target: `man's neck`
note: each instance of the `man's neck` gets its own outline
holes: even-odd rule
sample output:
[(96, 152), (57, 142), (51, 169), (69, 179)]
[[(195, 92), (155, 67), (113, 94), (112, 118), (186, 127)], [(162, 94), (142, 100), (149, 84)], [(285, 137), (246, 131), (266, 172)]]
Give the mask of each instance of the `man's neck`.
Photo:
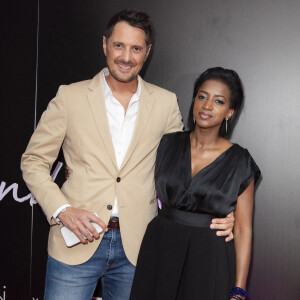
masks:
[(129, 82), (121, 82), (114, 79), (110, 74), (105, 78), (108, 85), (111, 90), (114, 97), (121, 103), (124, 108), (124, 113), (126, 116), (127, 109), (131, 99), (134, 93), (136, 93), (138, 86), (138, 79), (136, 78), (133, 80)]

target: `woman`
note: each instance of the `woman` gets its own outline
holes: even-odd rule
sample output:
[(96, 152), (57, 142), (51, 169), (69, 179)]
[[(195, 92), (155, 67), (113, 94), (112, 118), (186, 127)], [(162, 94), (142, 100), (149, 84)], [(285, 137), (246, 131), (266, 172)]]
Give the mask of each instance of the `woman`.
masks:
[[(188, 132), (178, 132), (166, 135), (162, 139), (158, 149), (155, 174), (156, 189), (163, 206), (159, 214), (148, 226), (140, 251), (131, 296), (132, 300), (147, 300), (202, 299), (211, 300), (246, 299), (246, 284), (251, 255), (252, 219), (254, 185), (260, 175), (260, 171), (248, 151), (237, 144), (233, 144), (224, 138), (238, 113), (243, 100), (243, 91), (242, 84), (236, 72), (218, 67), (209, 69), (200, 76), (195, 83), (192, 103), (189, 118), (193, 120), (192, 130)], [(226, 243), (224, 238), (219, 237), (208, 227), (213, 217), (225, 217), (230, 211), (235, 211), (234, 241)]]

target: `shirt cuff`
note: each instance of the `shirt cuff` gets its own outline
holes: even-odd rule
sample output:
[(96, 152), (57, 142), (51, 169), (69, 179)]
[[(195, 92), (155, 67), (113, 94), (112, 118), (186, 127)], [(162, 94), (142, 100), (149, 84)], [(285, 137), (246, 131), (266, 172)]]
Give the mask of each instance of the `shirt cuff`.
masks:
[(64, 208), (71, 207), (71, 205), (70, 204), (66, 204), (62, 206), (57, 209), (53, 215), (53, 218), (56, 219), (58, 215)]

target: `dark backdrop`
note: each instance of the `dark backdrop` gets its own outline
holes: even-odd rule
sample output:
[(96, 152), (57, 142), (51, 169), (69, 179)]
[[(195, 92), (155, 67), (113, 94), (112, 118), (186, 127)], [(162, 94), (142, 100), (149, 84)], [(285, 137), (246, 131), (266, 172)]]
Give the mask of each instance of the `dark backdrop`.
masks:
[[(1, 9), (1, 42), (1, 97), (0, 220), (1, 235), (0, 280), (0, 299), (42, 299), (45, 272), (48, 224), (39, 206), (35, 204), (22, 180), (19, 165), (21, 155), (24, 151), (35, 125), (51, 98), (55, 96), (58, 86), (93, 77), (105, 64), (102, 48), (102, 34), (111, 15), (123, 8), (137, 8), (149, 12), (155, 27), (155, 42), (150, 58), (142, 73), (144, 79), (175, 92), (185, 121), (191, 100), (193, 83), (197, 76), (208, 67), (219, 66), (235, 69), (243, 80), (246, 92), (246, 102), (232, 138), (232, 142), (237, 142), (249, 149), (262, 171), (263, 176), (256, 193), (254, 228), (253, 256), (249, 282), (250, 300), (274, 299), (300, 299), (298, 279), (300, 274), (300, 248), (299, 181), (300, 175), (298, 154), (300, 147), (299, 133), (300, 125), (299, 77), (300, 45), (300, 2), (296, 0), (279, 1), (275, 0), (174, 0), (164, 1), (118, 0), (108, 1), (92, 0), (36, 1), (7, 1), (5, 9)], [(61, 184), (63, 175), (61, 170), (55, 182)]]

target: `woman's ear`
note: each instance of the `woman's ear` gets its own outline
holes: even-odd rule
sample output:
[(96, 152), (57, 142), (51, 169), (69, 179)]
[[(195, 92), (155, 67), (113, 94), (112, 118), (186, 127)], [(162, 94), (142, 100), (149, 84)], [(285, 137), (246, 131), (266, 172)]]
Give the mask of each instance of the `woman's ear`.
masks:
[(227, 112), (226, 119), (229, 120), (231, 118), (234, 113), (234, 109), (229, 109), (228, 114)]

